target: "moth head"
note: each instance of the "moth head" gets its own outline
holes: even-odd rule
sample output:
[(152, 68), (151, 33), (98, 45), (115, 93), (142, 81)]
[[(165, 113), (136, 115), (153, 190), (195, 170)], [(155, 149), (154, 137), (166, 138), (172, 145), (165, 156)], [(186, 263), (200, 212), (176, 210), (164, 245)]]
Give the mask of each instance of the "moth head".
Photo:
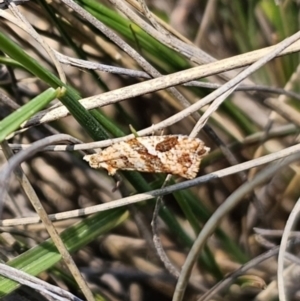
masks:
[(96, 168), (101, 168), (101, 163), (103, 162), (99, 161), (99, 154), (93, 154), (91, 155), (86, 155), (83, 157), (83, 161), (84, 160), (88, 162), (89, 162), (90, 167), (94, 168), (98, 169)]

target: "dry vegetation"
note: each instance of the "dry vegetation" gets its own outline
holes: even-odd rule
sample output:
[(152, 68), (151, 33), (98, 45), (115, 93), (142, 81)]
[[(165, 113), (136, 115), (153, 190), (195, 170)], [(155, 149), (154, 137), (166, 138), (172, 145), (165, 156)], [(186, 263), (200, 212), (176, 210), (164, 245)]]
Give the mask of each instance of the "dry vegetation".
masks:
[[(124, 0), (95, 1), (91, 0), (52, 0), (0, 2), (0, 117), (1, 167), (0, 171), (1, 255), (0, 275), (0, 296), (5, 300), (67, 300), (175, 300), (299, 300), (299, 242), (296, 223), (299, 193), (299, 146), (298, 132), (300, 124), (298, 52), (300, 48), (298, 28), (299, 6), (296, 1), (272, 1), (211, 0), (207, 1), (185, 0), (152, 1)], [(83, 156), (131, 136), (130, 124), (139, 136), (181, 134), (201, 138), (211, 150), (202, 161), (198, 177), (190, 180), (155, 173), (119, 172), (113, 177), (108, 176), (106, 170), (93, 170), (82, 160)], [(14, 280), (26, 285), (19, 287)]]

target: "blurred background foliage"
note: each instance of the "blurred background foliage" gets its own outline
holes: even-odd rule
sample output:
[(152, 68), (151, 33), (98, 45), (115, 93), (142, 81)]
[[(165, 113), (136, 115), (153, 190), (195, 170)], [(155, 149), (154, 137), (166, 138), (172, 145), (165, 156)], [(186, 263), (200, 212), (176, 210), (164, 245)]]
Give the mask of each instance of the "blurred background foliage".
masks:
[[(123, 136), (130, 133), (129, 124), (140, 130), (162, 121), (184, 108), (170, 92), (162, 91), (143, 95), (87, 112), (77, 100), (140, 82), (144, 79), (64, 65), (67, 81), (66, 86), (58, 77), (56, 69), (48, 55), (32, 37), (10, 22), (2, 14), (0, 40), (0, 117), (3, 119), (0, 134), (11, 143), (29, 143), (57, 133), (69, 134), (85, 142)], [(54, 223), (64, 240), (98, 300), (172, 300), (176, 279), (165, 268), (157, 256), (153, 243), (150, 225), (155, 201), (151, 200), (131, 207), (111, 210), (86, 218), (80, 218)], [(283, 102), (297, 114), (299, 109), (298, 99), (259, 90), (255, 85), (282, 88), (299, 93), (299, 54), (295, 53), (275, 59), (251, 76), (252, 91), (235, 92), (210, 118), (208, 122), (218, 139), (207, 128), (199, 135), (211, 149), (211, 153), (202, 161), (200, 176), (230, 166), (219, 148), (221, 142), (233, 151), (238, 163), (288, 147), (297, 141), (298, 125), (280, 115), (280, 110), (269, 105), (267, 99), (276, 99)], [(182, 0), (154, 1), (148, 0), (147, 4), (151, 12), (166, 22), (177, 36), (198, 47), (217, 60), (230, 57), (273, 45), (296, 32), (299, 26), (299, 5), (297, 1), (281, 1), (279, 6), (272, 0), (212, 0), (208, 1)], [(296, 165), (283, 170), (249, 196), (245, 196), (244, 202), (222, 220), (218, 229), (208, 241), (193, 272), (185, 300), (194, 300), (231, 272), (277, 243), (278, 238), (265, 242), (256, 239), (253, 227), (281, 230), (292, 207), (299, 196), (298, 174), (300, 169)], [(49, 214), (85, 207), (160, 188), (166, 178), (162, 175), (122, 172), (122, 186), (113, 193), (114, 181), (104, 170), (91, 170), (83, 160), (81, 152), (44, 152), (34, 156), (23, 165), (32, 185)], [(65, 55), (112, 66), (141, 70), (137, 62), (91, 24), (58, 1), (33, 0), (24, 2), (17, 7), (47, 44)], [(171, 261), (179, 270), (196, 236), (215, 209), (246, 180), (254, 177), (258, 170), (252, 170), (243, 177), (237, 174), (165, 196), (158, 223), (158, 228), (162, 243)], [(2, 227), (1, 242), (1, 258), (5, 262), (57, 285), (62, 285), (80, 297), (80, 292), (60, 261), (60, 257), (53, 245), (43, 227), (39, 225)], [(196, 66), (195, 62), (152, 37), (107, 1), (77, 0), (77, 4), (111, 29), (162, 74), (169, 74)], [(276, 259), (273, 257), (248, 271), (249, 275), (240, 278), (220, 293), (224, 300), (261, 300), (262, 288), (271, 283), (276, 271)], [(49, 87), (56, 88), (65, 85), (66, 91), (59, 101), (69, 109), (70, 116), (12, 134), (21, 125), (20, 118), (28, 109), (25, 104), (32, 104), (31, 116), (42, 109), (31, 102), (38, 97), (46, 104), (52, 99), (46, 99), (45, 92)], [(12, 178), (2, 219), (30, 216), (34, 213), (17, 180)], [(191, 104), (212, 91), (208, 88), (179, 86), (179, 90)], [(189, 134), (195, 123), (194, 118), (186, 118), (164, 130), (164, 134)], [(1, 296), (6, 295), (17, 287), (14, 283), (2, 278), (0, 282)], [(200, 80), (206, 83), (225, 83), (221, 77), (215, 75)], [(274, 291), (270, 290), (266, 300), (272, 300)], [(293, 301), (300, 294), (296, 288)], [(175, 177), (170, 183), (183, 181)], [(11, 11), (3, 6), (3, 12)], [(49, 105), (58, 104), (58, 99)], [(20, 115), (12, 115), (20, 110)]]

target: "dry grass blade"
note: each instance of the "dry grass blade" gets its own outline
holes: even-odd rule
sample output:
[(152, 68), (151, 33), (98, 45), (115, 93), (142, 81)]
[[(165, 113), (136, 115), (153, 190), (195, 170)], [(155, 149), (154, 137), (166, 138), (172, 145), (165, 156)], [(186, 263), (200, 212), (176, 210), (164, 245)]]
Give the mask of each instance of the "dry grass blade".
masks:
[[(48, 283), (37, 278), (29, 275), (21, 271), (8, 266), (1, 263), (0, 266), (0, 275), (7, 277), (27, 286), (37, 290), (55, 299), (55, 300), (68, 301), (66, 300), (83, 301), (80, 299), (69, 292), (58, 287), (53, 285), (48, 284)], [(12, 298), (18, 299), (18, 296), (13, 296)]]
[[(299, 43), (298, 3), (291, 1), (280, 2), (278, 6), (272, 1), (214, 1), (178, 0), (162, 1), (146, 0), (85, 0), (21, 1), (17, 0), (0, 3), (0, 120), (0, 138), (8, 140), (2, 143), (0, 162), (0, 200), (6, 202), (1, 209), (0, 231), (1, 261), (34, 276), (41, 275), (45, 281), (70, 291), (75, 296), (57, 294), (54, 298), (83, 298), (83, 291), (88, 300), (144, 301), (195, 300), (266, 300), (278, 298), (282, 300), (297, 299), (299, 288), (294, 285), (298, 261), (292, 253), (284, 252), (284, 243), (290, 252), (298, 249), (297, 230), (291, 232), (291, 225), (298, 209), (300, 171), (299, 166)], [(175, 136), (201, 140), (210, 152), (203, 157), (200, 170), (197, 159), (201, 154), (187, 143), (181, 144)], [(0, 276), (0, 299), (15, 290), (18, 283)], [(96, 165), (107, 169), (91, 169), (82, 158), (100, 158)], [(55, 90), (63, 86), (63, 91), (48, 99), (42, 91)], [(65, 138), (74, 145), (54, 141), (56, 137)], [(280, 287), (276, 289), (277, 272), (284, 275), (284, 280), (278, 276)], [(283, 271), (284, 260), (293, 263)], [(129, 124), (135, 129), (135, 135), (130, 133)], [(278, 246), (281, 235), (283, 243), (279, 252)], [(172, 173), (166, 179), (161, 171)], [(276, 255), (280, 252), (278, 272)], [(37, 290), (49, 290), (39, 284)], [(33, 285), (29, 278), (23, 285)], [(160, 140), (159, 147), (151, 142)], [(40, 300), (32, 295), (30, 301)], [(291, 160), (297, 160), (282, 169)], [(151, 144), (136, 143), (142, 140)]]
[[(82, 209), (50, 215), (49, 218), (53, 221), (64, 219), (75, 218), (81, 216), (87, 215), (120, 207), (151, 199), (154, 197), (166, 195), (176, 191), (199, 185), (199, 184), (208, 182), (214, 179), (225, 177), (241, 171), (246, 170), (265, 164), (290, 156), (299, 152), (300, 150), (300, 144), (299, 144), (273, 154), (267, 155), (258, 159), (254, 159), (248, 162), (242, 163), (236, 166), (229, 167), (192, 180), (190, 180), (163, 188), (142, 194), (138, 194), (103, 204), (93, 206)], [(10, 226), (31, 224), (40, 222), (40, 217), (29, 217), (13, 220), (4, 220), (0, 221), (0, 226)]]
[[(91, 301), (95, 300), (91, 291), (88, 287), (86, 282), (80, 273), (78, 268), (64, 244), (57, 231), (53, 225), (46, 212), (34, 189), (30, 184), (30, 182), (19, 165), (29, 155), (31, 156), (38, 151), (48, 145), (60, 141), (70, 140), (72, 142), (78, 142), (77, 139), (72, 138), (67, 135), (57, 135), (56, 137), (46, 138), (39, 141), (32, 145), (32, 147), (26, 151), (26, 154), (20, 153), (12, 159), (15, 163), (11, 163), (8, 159), (8, 167), (10, 164), (10, 171), (2, 171), (2, 174), (5, 174), (6, 181), (9, 179), (10, 175), (9, 173), (13, 171), (15, 166), (16, 170), (15, 173), (24, 190), (30, 201), (46, 228), (49, 234), (57, 248), (61, 254), (64, 261), (76, 281), (87, 299), (87, 300)], [(4, 142), (2, 145), (4, 153), (7, 155), (7, 159), (12, 158), (12, 153), (10, 153), (10, 150)], [(2, 200), (3, 192), (0, 192), (0, 199)], [(4, 181), (3, 177), (2, 179), (3, 183)]]

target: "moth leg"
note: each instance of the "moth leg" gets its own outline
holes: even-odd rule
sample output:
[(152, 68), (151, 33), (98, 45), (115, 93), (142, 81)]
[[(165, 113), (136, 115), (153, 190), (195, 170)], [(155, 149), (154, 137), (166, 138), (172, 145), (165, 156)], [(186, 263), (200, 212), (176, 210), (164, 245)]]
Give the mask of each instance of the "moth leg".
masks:
[(115, 192), (117, 189), (118, 191), (118, 189), (122, 183), (123, 180), (122, 179), (120, 175), (118, 174), (116, 174), (112, 177), (114, 178), (115, 184), (112, 190), (112, 192)]

